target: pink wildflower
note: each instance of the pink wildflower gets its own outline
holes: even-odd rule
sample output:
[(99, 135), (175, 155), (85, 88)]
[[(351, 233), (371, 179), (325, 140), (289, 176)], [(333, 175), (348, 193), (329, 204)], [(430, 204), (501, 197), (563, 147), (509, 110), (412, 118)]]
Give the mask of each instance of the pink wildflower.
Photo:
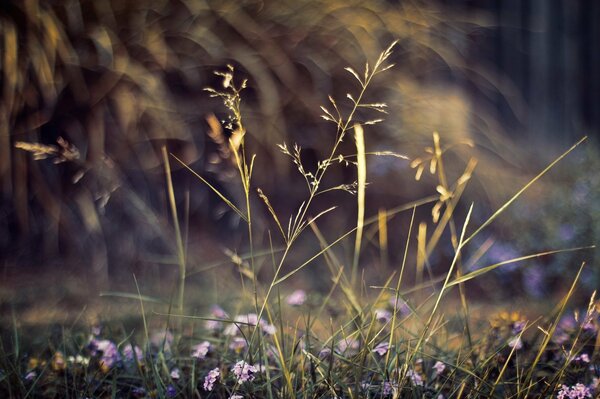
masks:
[(407, 372), (407, 375), (410, 379), (414, 386), (423, 386), (424, 384), (423, 379), (420, 374), (411, 369), (410, 368)]
[(390, 348), (389, 343), (384, 341), (380, 343), (371, 351), (377, 353), (378, 355), (383, 356), (387, 353)]
[(206, 341), (204, 341), (196, 345), (192, 346), (192, 357), (201, 360), (205, 359), (211, 347), (211, 346), (210, 342)]
[(255, 376), (254, 374), (258, 372), (258, 369), (254, 366), (248, 364), (243, 360), (236, 363), (231, 370), (237, 379), (237, 383), (240, 384), (248, 381), (250, 382), (254, 380)]
[(240, 352), (245, 348), (247, 344), (245, 339), (241, 337), (233, 337), (229, 345), (229, 349), (239, 353)]
[(437, 375), (440, 375), (445, 370), (446, 366), (443, 362), (440, 361), (436, 361), (432, 368), (436, 371)]
[(286, 303), (291, 306), (299, 306), (303, 305), (306, 301), (307, 297), (306, 291), (298, 289), (300, 290), (296, 290), (286, 298)]
[(132, 363), (133, 363), (136, 359), (139, 364), (143, 361), (143, 357), (144, 357), (142, 350), (137, 346), (132, 346), (130, 343), (123, 348), (123, 355), (125, 359), (125, 361)]
[[(212, 305), (210, 316), (217, 319), (228, 319), (229, 317), (227, 313), (223, 309), (217, 305)], [(217, 331), (221, 329), (223, 323), (217, 320), (206, 320), (205, 324), (205, 328), (210, 331)]]
[(392, 313), (389, 311), (385, 309), (377, 309), (374, 311), (375, 319), (382, 323), (386, 323), (390, 321), (392, 317)]
[(577, 383), (576, 385), (569, 387), (565, 385), (562, 385), (561, 390), (558, 392), (557, 399), (578, 399), (593, 398), (590, 389), (583, 384)]
[(214, 387), (214, 385), (219, 378), (220, 374), (220, 372), (218, 368), (213, 368), (215, 369), (210, 370), (208, 374), (205, 378), (203, 386), (204, 390), (208, 391), (212, 391)]

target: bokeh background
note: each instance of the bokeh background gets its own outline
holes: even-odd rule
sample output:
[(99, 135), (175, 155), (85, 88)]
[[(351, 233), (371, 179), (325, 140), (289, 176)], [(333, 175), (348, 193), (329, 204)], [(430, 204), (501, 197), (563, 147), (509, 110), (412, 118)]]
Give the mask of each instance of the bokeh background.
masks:
[[(0, 4), (0, 276), (4, 307), (17, 298), (25, 304), (45, 293), (60, 295), (132, 288), (132, 273), (145, 283), (157, 282), (171, 290), (176, 275), (174, 234), (167, 199), (161, 146), (165, 145), (234, 202), (242, 204), (243, 195), (231, 159), (221, 152), (213, 131), (226, 114), (222, 105), (202, 90), (223, 83), (212, 72), (233, 64), (237, 79), (249, 79), (242, 106), (248, 131), (248, 152), (258, 154), (254, 184), (268, 194), (276, 211), (286, 220), (306, 197), (306, 188), (294, 165), (278, 150), (276, 143), (299, 144), (308, 169), (327, 156), (336, 132), (319, 117), (329, 94), (342, 102), (348, 92), (356, 92), (355, 80), (343, 69), (348, 65), (360, 71), (394, 40), (399, 41), (391, 60), (396, 66), (374, 81), (367, 100), (389, 104), (386, 121), (365, 131), (368, 151), (394, 151), (415, 159), (432, 143), (432, 131), (439, 131), (443, 143), (454, 146), (446, 155), (449, 177), (457, 178), (471, 157), (478, 158), (478, 167), (462, 203), (476, 202), (474, 223), (480, 223), (540, 170), (585, 134), (589, 139), (509, 209), (476, 244), (489, 249), (476, 267), (530, 253), (597, 243), (600, 236), (600, 184), (598, 148), (600, 133), (600, 2), (593, 0), (366, 1), (310, 0), (245, 1), (123, 0), (8, 0)], [(231, 254), (247, 252), (246, 229), (237, 216), (188, 171), (172, 163), (175, 192), (188, 241), (190, 280), (200, 284), (222, 284), (239, 279)], [(586, 251), (527, 262), (526, 267), (507, 267), (478, 282), (470, 293), (484, 299), (501, 299), (516, 295), (539, 299), (565, 291), (582, 259), (589, 261), (582, 282), (584, 296), (600, 283), (596, 252)], [(368, 158), (367, 216), (435, 193), (435, 178), (427, 174), (417, 183), (408, 160), (392, 157)], [(390, 220), (388, 260), (380, 260), (376, 237), (367, 242), (361, 264), (372, 278), (389, 275), (401, 259), (409, 214)], [(325, 218), (321, 228), (330, 241), (352, 227), (357, 199), (342, 191), (319, 198), (315, 210), (338, 204), (342, 210)], [(67, 140), (72, 158), (57, 164), (53, 155), (40, 160), (15, 145), (19, 142), (58, 146), (59, 137)], [(274, 227), (266, 210), (256, 196), (258, 248), (268, 249), (268, 230)], [(327, 184), (350, 184), (357, 178), (354, 166), (332, 168)], [(452, 250), (449, 242), (430, 258), (433, 273), (443, 273)], [(294, 284), (319, 290), (318, 273), (310, 268)], [(313, 236), (303, 241), (296, 259), (305, 259), (319, 249)], [(341, 259), (350, 259), (353, 240), (339, 247)], [(430, 208), (424, 207), (417, 216), (431, 225)], [(346, 140), (341, 152), (353, 154), (353, 140)]]

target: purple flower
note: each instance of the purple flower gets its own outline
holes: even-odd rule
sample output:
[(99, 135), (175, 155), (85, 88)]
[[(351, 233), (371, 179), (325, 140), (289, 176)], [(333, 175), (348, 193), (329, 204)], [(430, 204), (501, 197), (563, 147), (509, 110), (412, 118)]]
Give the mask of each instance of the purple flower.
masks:
[(357, 352), (360, 345), (359, 341), (355, 339), (351, 338), (345, 338), (338, 342), (337, 347), (338, 352), (342, 354), (351, 355), (356, 353)]
[[(220, 307), (217, 305), (212, 305), (210, 316), (219, 319), (228, 319), (229, 315)], [(215, 320), (207, 320), (205, 323), (205, 327), (207, 330), (214, 331), (220, 330), (222, 327), (222, 322)]]
[(179, 368), (176, 367), (172, 369), (170, 373), (170, 377), (175, 380), (179, 379), (180, 377), (180, 372)]
[(439, 361), (436, 361), (432, 368), (436, 371), (437, 375), (441, 375), (445, 369), (446, 367), (446, 366), (443, 362)]
[(392, 296), (389, 301), (390, 306), (396, 311), (400, 313), (401, 315), (405, 315), (410, 314), (411, 310), (407, 303), (402, 299), (397, 297), (397, 301), (395, 296)]
[(514, 337), (508, 342), (508, 346), (512, 348), (515, 348), (515, 350), (519, 350), (522, 349), (523, 345), (522, 341), (520, 337)]
[(231, 370), (237, 379), (237, 383), (239, 384), (243, 383), (247, 381), (252, 382), (255, 378), (254, 374), (258, 372), (258, 369), (254, 366), (248, 364), (243, 360), (236, 363)]
[(590, 363), (590, 359), (588, 354), (584, 353), (574, 358), (575, 361), (578, 362), (586, 363)]
[(137, 346), (132, 346), (130, 343), (123, 348), (123, 354), (125, 361), (131, 363), (135, 362), (135, 359), (137, 359), (137, 362), (140, 363), (143, 361), (144, 356), (142, 350)]
[(519, 334), (524, 328), (527, 322), (523, 320), (519, 321), (517, 321), (513, 323), (512, 330), (512, 334), (515, 335)]
[(102, 326), (98, 325), (94, 325), (96, 326), (92, 326), (91, 330), (92, 334), (93, 335), (97, 337), (101, 335), (102, 331)]
[(234, 394), (230, 396), (229, 399), (243, 399), (243, 396), (242, 395)]
[(210, 370), (208, 374), (205, 378), (203, 386), (204, 390), (208, 391), (212, 391), (214, 387), (214, 385), (219, 378), (220, 377), (220, 373), (219, 368), (215, 368), (211, 370)]
[(300, 290), (296, 290), (286, 298), (286, 303), (291, 306), (299, 306), (303, 305), (306, 301), (307, 297), (306, 291), (298, 289)]
[(206, 341), (204, 341), (196, 345), (192, 346), (192, 352), (191, 356), (194, 358), (201, 360), (205, 359), (211, 347), (211, 346), (210, 342)]
[(242, 351), (246, 346), (247, 344), (245, 339), (241, 337), (233, 337), (229, 345), (229, 349), (230, 349), (238, 353)]
[(93, 356), (101, 356), (100, 361), (101, 367), (108, 369), (113, 367), (120, 359), (120, 357), (117, 346), (111, 341), (107, 340), (103, 340), (93, 339), (89, 345)]
[(384, 341), (380, 343), (371, 351), (377, 353), (378, 355), (383, 356), (387, 353), (390, 348), (389, 343)]
[(569, 387), (565, 385), (562, 385), (561, 390), (558, 392), (557, 399), (579, 399), (592, 398), (592, 394), (589, 388), (583, 384), (577, 383), (576, 385)]
[(392, 317), (392, 313), (389, 311), (385, 309), (377, 309), (374, 311), (375, 319), (382, 323), (386, 323), (390, 321)]
[(411, 369), (410, 368), (407, 372), (407, 375), (410, 379), (414, 386), (423, 386), (424, 384), (423, 379), (420, 374)]
[(31, 381), (37, 377), (37, 372), (35, 371), (29, 371), (25, 376), (25, 380), (30, 381)]
[(331, 354), (331, 349), (327, 347), (325, 347), (319, 351), (318, 356), (320, 359), (324, 359), (330, 356)]
[(166, 394), (168, 398), (173, 398), (177, 395), (177, 391), (175, 387), (171, 385), (169, 385), (166, 390)]

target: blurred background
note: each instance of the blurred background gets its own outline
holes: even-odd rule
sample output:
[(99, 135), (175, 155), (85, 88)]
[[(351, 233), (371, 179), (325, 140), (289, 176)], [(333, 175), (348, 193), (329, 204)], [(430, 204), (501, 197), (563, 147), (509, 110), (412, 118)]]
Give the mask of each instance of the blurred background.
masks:
[[(132, 289), (132, 275), (169, 286), (176, 276), (174, 234), (167, 201), (165, 172), (161, 149), (164, 145), (238, 205), (244, 199), (231, 158), (222, 151), (219, 120), (226, 119), (225, 108), (202, 89), (222, 86), (222, 79), (212, 73), (234, 65), (237, 81), (248, 79), (242, 105), (247, 130), (248, 152), (257, 154), (253, 186), (262, 188), (283, 220), (294, 214), (307, 194), (301, 175), (275, 144), (301, 145), (303, 162), (310, 171), (329, 153), (336, 131), (319, 117), (331, 94), (347, 110), (346, 94), (357, 92), (356, 81), (343, 69), (350, 65), (359, 72), (396, 38), (399, 42), (390, 60), (396, 67), (374, 79), (366, 100), (389, 104), (386, 121), (365, 130), (367, 151), (393, 151), (414, 159), (432, 144), (432, 132), (438, 131), (444, 146), (453, 146), (445, 155), (448, 178), (456, 180), (472, 156), (478, 160), (476, 173), (464, 195), (463, 205), (475, 201), (475, 226), (481, 223), (551, 161), (586, 134), (590, 139), (566, 158), (489, 228), (472, 249), (488, 248), (474, 268), (531, 253), (597, 243), (600, 236), (600, 147), (600, 2), (593, 0), (489, 0), (421, 1), (283, 0), (271, 1), (100, 0), (8, 1), (0, 4), (0, 276), (2, 292), (17, 292), (24, 303), (43, 292), (85, 291), (87, 296), (96, 289)], [(231, 254), (247, 252), (246, 228), (234, 212), (194, 176), (171, 160), (175, 193), (188, 243), (190, 279), (208, 285), (207, 271), (218, 269), (236, 283), (238, 276)], [(478, 282), (474, 290), (481, 298), (500, 299), (517, 295), (539, 299), (565, 290), (583, 259), (589, 261), (582, 280), (584, 295), (600, 284), (596, 252), (586, 251), (529, 261), (524, 268), (508, 267)], [(367, 216), (435, 193), (436, 179), (427, 173), (417, 182), (408, 160), (384, 156), (368, 158)], [(400, 261), (410, 215), (401, 214), (389, 222), (389, 255), (382, 261), (376, 238), (368, 237), (361, 263), (368, 275), (388, 276)], [(355, 223), (356, 198), (343, 191), (320, 196), (313, 213), (337, 203), (342, 208), (321, 221), (323, 234), (332, 242)], [(258, 248), (269, 249), (267, 229), (274, 229), (267, 210), (256, 197)], [(328, 185), (350, 184), (357, 178), (354, 166), (333, 166), (326, 180)], [(448, 239), (430, 259), (433, 273), (443, 273), (453, 251)], [(306, 259), (319, 250), (313, 237), (307, 237), (291, 262)], [(339, 247), (341, 259), (351, 259), (352, 239)], [(433, 230), (429, 205), (417, 214)], [(355, 154), (353, 140), (345, 140), (341, 153)], [(311, 271), (294, 283), (307, 286)]]

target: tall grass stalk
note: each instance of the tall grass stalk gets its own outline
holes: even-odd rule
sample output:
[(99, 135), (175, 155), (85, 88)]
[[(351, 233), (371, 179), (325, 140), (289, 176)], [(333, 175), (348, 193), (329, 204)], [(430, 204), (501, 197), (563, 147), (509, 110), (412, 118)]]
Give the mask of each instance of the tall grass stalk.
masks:
[[(185, 283), (186, 279), (186, 257), (183, 240), (179, 223), (179, 219), (174, 192), (169, 159), (166, 147), (162, 147), (162, 151), (166, 177), (167, 181), (167, 187), (168, 199), (172, 216), (175, 233), (177, 256), (179, 269), (178, 278), (178, 288), (177, 293), (178, 297), (177, 302), (177, 310), (180, 315), (184, 314)], [(181, 318), (180, 320), (180, 328), (181, 326)]]

